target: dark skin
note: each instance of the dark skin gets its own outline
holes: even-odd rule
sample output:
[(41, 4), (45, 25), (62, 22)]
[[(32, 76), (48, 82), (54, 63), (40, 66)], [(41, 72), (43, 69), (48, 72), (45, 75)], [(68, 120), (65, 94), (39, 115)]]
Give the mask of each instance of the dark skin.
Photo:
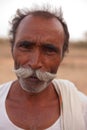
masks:
[[(20, 22), (20, 23), (17, 29), (15, 40), (15, 44), (14, 45), (12, 54), (14, 60), (15, 68), (19, 68), (21, 66), (27, 67), (28, 66), (32, 67), (34, 69), (39, 69), (53, 73), (56, 73), (59, 66), (61, 62), (63, 57), (62, 58), (64, 39), (64, 33), (63, 28), (60, 22), (55, 18), (46, 19), (46, 18), (39, 16), (34, 16), (30, 15), (26, 17)], [(22, 89), (20, 85), (18, 80), (13, 83), (6, 100), (6, 107), (7, 113), (11, 121), (17, 126), (27, 130), (41, 130), (45, 129), (49, 127), (59, 118), (60, 114), (60, 109), (61, 105), (60, 100), (60, 95), (57, 94), (52, 83), (50, 83), (48, 87), (46, 89), (39, 93), (34, 93), (28, 92)], [(29, 82), (31, 82), (31, 87), (37, 87), (37, 84), (33, 84), (32, 81), (36, 83), (36, 79), (29, 78)]]

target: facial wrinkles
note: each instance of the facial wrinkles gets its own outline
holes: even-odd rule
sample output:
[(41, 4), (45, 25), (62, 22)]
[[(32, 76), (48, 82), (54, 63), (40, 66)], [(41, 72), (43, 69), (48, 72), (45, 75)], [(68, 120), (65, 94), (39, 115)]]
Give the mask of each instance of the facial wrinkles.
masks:
[[(42, 91), (47, 88), (47, 87), (49, 84), (53, 79), (54, 78), (56, 77), (56, 74), (52, 74), (48, 72), (43, 72), (40, 70), (35, 70), (37, 71), (34, 70), (30, 67), (26, 68), (22, 67), (16, 70), (15, 68), (14, 71), (19, 78), (19, 82), (21, 86), (25, 91), (33, 93), (38, 93)], [(40, 81), (38, 85), (34, 83), (32, 86), (32, 83), (26, 81), (28, 81), (27, 77), (28, 78), (31, 77), (39, 79), (39, 81)], [(34, 88), (33, 86), (34, 84)]]
[[(37, 44), (37, 47), (38, 45), (42, 45), (42, 42), (44, 44), (48, 42), (48, 43), (52, 43), (53, 45), (56, 45), (56, 47), (58, 47), (60, 49), (62, 48), (62, 44), (64, 43), (62, 42), (63, 41), (63, 29), (61, 27), (60, 23), (58, 23), (58, 21), (54, 18), (54, 20), (53, 19), (49, 19), (49, 20), (44, 19), (44, 22), (43, 19), (39, 17), (38, 16), (36, 21), (36, 17), (32, 16), (31, 18), (30, 17), (27, 17), (27, 19), (25, 17), (24, 20), (21, 21), (20, 25), (18, 26), (17, 33), (16, 33), (16, 39), (15, 40), (16, 42), (15, 42), (17, 44), (18, 42), (25, 41), (25, 40), (32, 41), (33, 40)], [(26, 78), (30, 77), (30, 76), (33, 76), (34, 77), (35, 76), (37, 79), (39, 79), (39, 80), (44, 82), (44, 85), (42, 85), (40, 87), (38, 87), (37, 83), (35, 86), (37, 86), (37, 87), (34, 87), (37, 88), (38, 87), (38, 88), (41, 88), (41, 90), (39, 89), (37, 91), (39, 91), (39, 90), (42, 91), (43, 88), (45, 88), (48, 85), (46, 83), (49, 81), (50, 82), (55, 76), (53, 76), (47, 72), (43, 72), (39, 70), (36, 70), (36, 71), (32, 71), (32, 69), (30, 71), (29, 68), (27, 68), (28, 70), (25, 70), (25, 68), (23, 68), (24, 70), (21, 70), (19, 72), (17, 72), (17, 70), (15, 72), (19, 78), (20, 82), (23, 87), (26, 87), (27, 86), (27, 88), (26, 89), (28, 89), (29, 84), (28, 84), (29, 83), (28, 80)], [(20, 65), (24, 64), (24, 62), (20, 55), (18, 55), (19, 57), (17, 57), (17, 64), (19, 62)], [(55, 63), (58, 63), (56, 62), (56, 57), (57, 55), (55, 56)], [(23, 72), (20, 74), (20, 76), (18, 76), (19, 75), (19, 72)], [(40, 23), (42, 25), (41, 28), (39, 28), (40, 27)], [(46, 63), (46, 66), (50, 64), (47, 64), (48, 62)], [(42, 88), (42, 86), (45, 86), (45, 87)], [(54, 70), (55, 70), (55, 66), (54, 66)], [(17, 48), (15, 48), (16, 50)], [(51, 67), (51, 65), (49, 67)], [(22, 54), (23, 54), (23, 51)], [(14, 53), (15, 56), (15, 53)], [(60, 62), (60, 59), (59, 59)], [(30, 84), (31, 84), (31, 81)], [(61, 34), (59, 35), (59, 34)], [(30, 38), (30, 37), (32, 37)], [(18, 58), (20, 58), (18, 59)], [(49, 59), (48, 60), (49, 61)], [(49, 23), (49, 24), (48, 24)], [(56, 25), (55, 25), (56, 24)], [(62, 36), (61, 36), (62, 35)], [(36, 47), (36, 46), (35, 47)], [(16, 56), (17, 56), (17, 55)], [(20, 59), (21, 59), (21, 60)], [(58, 64), (57, 64), (58, 65)], [(16, 66), (16, 65), (15, 65)], [(17, 67), (16, 67), (17, 68)], [(20, 69), (20, 68), (19, 68)], [(52, 77), (51, 77), (52, 76)], [(27, 81), (27, 82), (26, 82)], [(35, 91), (36, 91), (36, 90)]]
[(17, 35), (16, 39), (17, 37), (16, 41), (18, 41), (18, 39), (20, 39), (24, 37), (24, 38), (28, 38), (32, 33), (33, 37), (37, 35), (41, 36), (40, 35), (45, 38), (45, 34), (47, 37), (49, 33), (49, 37), (50, 36), (58, 38), (58, 42), (60, 40), (61, 42), (61, 39), (64, 40), (64, 33), (61, 23), (55, 18), (50, 19), (46, 19), (41, 17), (37, 17), (30, 15), (28, 16), (27, 16), (22, 20), (17, 29), (17, 32), (16, 37)]
[(17, 36), (15, 41), (15, 45), (16, 44), (22, 41), (29, 41), (33, 43), (35, 43), (39, 45), (43, 43), (43, 44), (48, 43), (55, 43), (56, 45), (56, 43), (60, 44), (61, 42), (60, 35), (62, 35), (57, 33), (59, 32), (54, 31), (56, 32), (49, 31), (51, 32), (47, 31), (43, 32), (45, 31), (39, 31), (41, 30), (37, 31), (39, 30), (31, 32), (31, 34), (29, 33), (24, 34), (22, 33), (23, 34), (18, 36), (20, 37)]

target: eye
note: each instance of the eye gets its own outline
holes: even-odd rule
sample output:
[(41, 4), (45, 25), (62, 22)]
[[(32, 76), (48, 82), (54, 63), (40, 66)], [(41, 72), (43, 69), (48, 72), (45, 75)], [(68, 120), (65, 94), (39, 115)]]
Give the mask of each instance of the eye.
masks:
[(51, 44), (47, 44), (43, 45), (44, 52), (49, 55), (54, 54), (55, 54), (59, 53), (59, 49), (53, 45)]
[(54, 53), (55, 51), (53, 48), (47, 47), (46, 46), (45, 51), (49, 53)]
[(19, 46), (22, 47), (26, 48), (30, 47), (30, 42), (26, 41), (21, 41), (23, 42), (20, 42)]
[(22, 41), (20, 42), (19, 42), (17, 46), (21, 49), (24, 50), (31, 50), (33, 47), (33, 43), (29, 41)]

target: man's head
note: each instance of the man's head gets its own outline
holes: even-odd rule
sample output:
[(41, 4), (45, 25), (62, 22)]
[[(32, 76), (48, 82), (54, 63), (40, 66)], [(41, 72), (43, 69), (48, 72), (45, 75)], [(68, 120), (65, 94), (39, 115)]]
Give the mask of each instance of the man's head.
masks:
[(11, 28), (9, 32), (10, 36), (10, 40), (12, 49), (13, 51), (13, 49), (15, 38), (16, 33), (18, 26), (23, 19), (27, 16), (29, 15), (38, 16), (43, 16), (45, 18), (50, 19), (48, 18), (53, 18), (53, 17), (57, 18), (58, 22), (59, 20), (62, 25), (64, 32), (64, 37), (65, 37), (64, 41), (63, 52), (63, 57), (66, 51), (68, 51), (69, 43), (69, 34), (67, 25), (64, 20), (63, 18), (63, 14), (61, 10), (62, 9), (56, 9), (52, 11), (51, 10), (50, 8), (44, 8), (44, 7), (40, 9), (35, 9), (37, 8), (33, 9), (29, 10), (30, 9), (19, 9), (21, 10), (18, 9), (15, 16), (12, 21), (11, 24)]
[[(15, 17), (15, 18), (13, 21), (13, 27), (11, 32), (13, 36), (12, 41), (12, 54), (14, 59), (15, 65), (15, 69), (24, 68), (28, 68), (34, 72), (31, 75), (29, 71), (29, 76), (22, 77), (22, 75), (20, 76), (17, 75), (19, 79), (19, 81), (22, 87), (23, 88), (28, 91), (31, 92), (39, 92), (45, 89), (51, 81), (56, 73), (59, 66), (61, 62), (65, 52), (68, 48), (68, 39), (69, 37), (67, 28), (66, 24), (62, 21), (62, 18), (58, 17), (51, 13), (50, 12), (37, 10), (38, 11), (29, 12), (26, 14), (25, 15), (21, 14)], [(51, 72), (54, 75), (49, 76)], [(42, 79), (46, 79), (47, 76), (48, 80), (44, 80)], [(23, 70), (23, 71), (27, 72), (25, 71), (27, 70)], [(28, 75), (26, 73), (24, 75)]]

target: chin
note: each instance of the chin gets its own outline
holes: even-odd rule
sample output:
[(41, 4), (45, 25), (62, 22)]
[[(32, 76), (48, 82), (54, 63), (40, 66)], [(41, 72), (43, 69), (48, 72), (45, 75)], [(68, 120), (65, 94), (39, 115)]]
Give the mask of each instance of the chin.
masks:
[(43, 91), (49, 86), (50, 82), (49, 83), (47, 82), (40, 82), (38, 85), (33, 83), (26, 83), (22, 80), (20, 79), (19, 81), (20, 85), (24, 91), (31, 93), (37, 93), (35, 94), (42, 92)]

